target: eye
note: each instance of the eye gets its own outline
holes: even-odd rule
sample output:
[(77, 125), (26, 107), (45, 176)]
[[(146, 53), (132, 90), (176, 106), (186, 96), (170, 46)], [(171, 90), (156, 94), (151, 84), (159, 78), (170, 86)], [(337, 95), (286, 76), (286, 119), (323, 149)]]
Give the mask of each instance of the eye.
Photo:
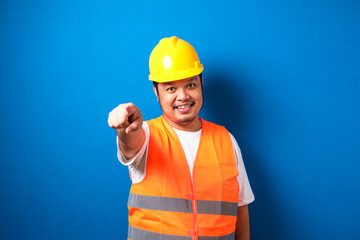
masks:
[(190, 83), (190, 84), (186, 86), (189, 88), (193, 88), (197, 85), (194, 83)]
[(172, 92), (176, 89), (174, 87), (170, 87), (166, 89), (166, 91), (171, 92)]

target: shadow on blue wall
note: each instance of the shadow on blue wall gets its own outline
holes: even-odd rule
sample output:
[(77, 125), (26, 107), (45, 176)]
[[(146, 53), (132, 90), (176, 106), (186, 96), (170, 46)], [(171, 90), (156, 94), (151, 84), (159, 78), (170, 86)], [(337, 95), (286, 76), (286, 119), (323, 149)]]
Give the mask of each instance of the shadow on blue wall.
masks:
[[(252, 120), (251, 110), (247, 107), (252, 105), (245, 92), (244, 88), (239, 87), (239, 83), (246, 81), (246, 76), (240, 76), (236, 75), (227, 69), (226, 71), (222, 70), (217, 71), (212, 70), (208, 77), (204, 78), (204, 106), (201, 114), (206, 116), (205, 118), (215, 123), (225, 126), (236, 138), (241, 149), (249, 180), (256, 199), (253, 203), (249, 204), (252, 239), (287, 239), (281, 232), (281, 226), (283, 226), (286, 220), (280, 211), (276, 211), (278, 203), (275, 199), (281, 199), (281, 196), (277, 196), (272, 192), (271, 179), (262, 165), (257, 152), (257, 147), (252, 145), (247, 141), (247, 137), (252, 137), (250, 136), (257, 124), (251, 124)], [(237, 84), (232, 83), (237, 82)]]

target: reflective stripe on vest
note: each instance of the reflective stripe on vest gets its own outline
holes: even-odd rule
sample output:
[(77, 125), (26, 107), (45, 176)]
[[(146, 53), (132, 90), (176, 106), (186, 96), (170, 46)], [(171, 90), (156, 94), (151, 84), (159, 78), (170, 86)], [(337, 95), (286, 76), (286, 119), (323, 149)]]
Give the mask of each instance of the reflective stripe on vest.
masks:
[[(130, 193), (128, 203), (129, 207), (139, 208), (153, 210), (167, 211), (189, 213), (193, 213), (192, 202), (191, 200), (183, 199), (179, 198), (163, 197), (141, 195)], [(220, 215), (237, 216), (237, 211), (238, 205), (237, 203), (221, 201), (196, 200), (197, 206), (197, 214), (213, 214)]]
[[(128, 238), (132, 240), (159, 240), (163, 239), (170, 240), (190, 240), (194, 239), (192, 237), (180, 236), (174, 235), (164, 234), (148, 231), (130, 226), (129, 225), (128, 232)], [(235, 232), (225, 236), (200, 236), (199, 235), (198, 240), (234, 240), (235, 238)]]

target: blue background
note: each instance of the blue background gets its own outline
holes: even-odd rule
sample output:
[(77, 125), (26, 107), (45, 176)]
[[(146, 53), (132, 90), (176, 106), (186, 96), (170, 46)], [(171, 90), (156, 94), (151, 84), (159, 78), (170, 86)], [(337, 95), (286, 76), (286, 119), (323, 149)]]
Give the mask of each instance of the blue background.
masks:
[(355, 0), (267, 1), (263, 0), (231, 1), (86, 1), (75, 0), (71, 1), (0, 1), (0, 127), (1, 141), (0, 182), (1, 186), (0, 209), (0, 239), (127, 239), (127, 198), (130, 185), (127, 168), (118, 163), (116, 155), (115, 131), (107, 126), (108, 113), (120, 103), (132, 101), (141, 109), (145, 119), (155, 118), (161, 114), (148, 77), (148, 59), (151, 51), (161, 38), (175, 35), (188, 41), (195, 47), (205, 68), (204, 73), (205, 104), (200, 114), (203, 118), (226, 126), (239, 142), (256, 200), (250, 206), (252, 240), (343, 239), (360, 239), (360, 188), (359, 184), (360, 152), (360, 2)]

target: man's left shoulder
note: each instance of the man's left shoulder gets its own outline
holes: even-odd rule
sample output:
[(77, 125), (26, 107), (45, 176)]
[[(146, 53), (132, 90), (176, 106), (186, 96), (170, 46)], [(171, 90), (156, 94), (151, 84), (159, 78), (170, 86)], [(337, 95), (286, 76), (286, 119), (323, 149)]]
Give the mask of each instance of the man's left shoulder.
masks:
[(228, 130), (227, 131), (226, 127), (212, 122), (202, 119), (203, 123), (205, 124), (208, 129), (216, 130), (220, 132), (226, 132), (230, 134)]

